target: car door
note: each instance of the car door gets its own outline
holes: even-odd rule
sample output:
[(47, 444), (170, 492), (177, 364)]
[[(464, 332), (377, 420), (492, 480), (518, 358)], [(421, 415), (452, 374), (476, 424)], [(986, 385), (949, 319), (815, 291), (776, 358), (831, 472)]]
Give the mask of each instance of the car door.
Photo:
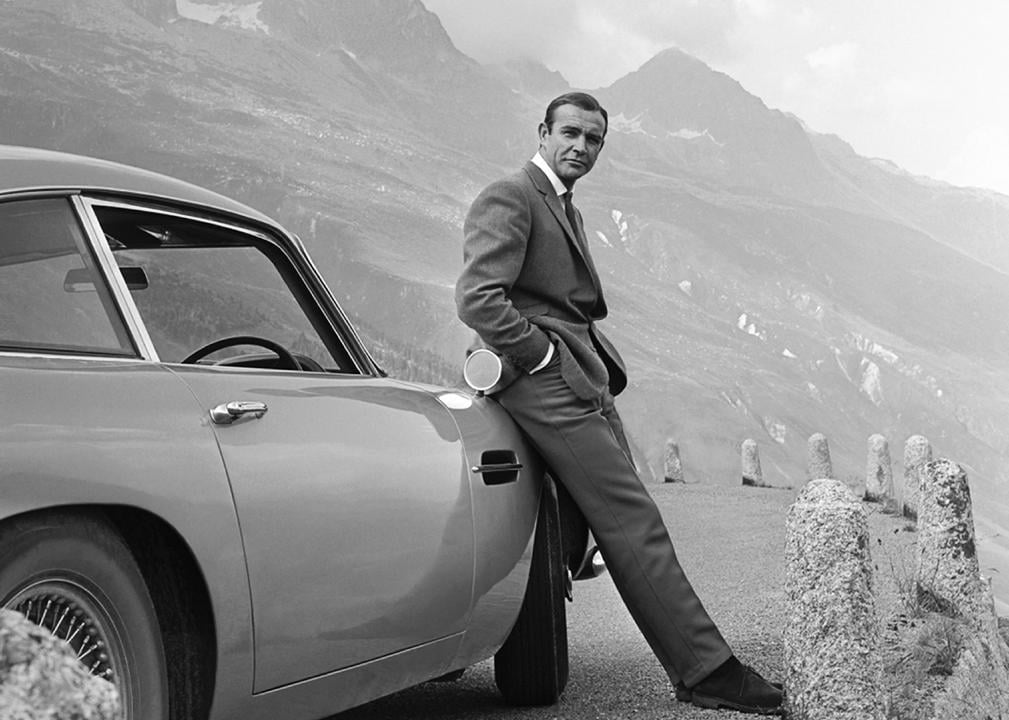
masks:
[[(256, 227), (120, 203), (92, 202), (90, 208), (109, 241), (159, 360), (191, 388), (217, 438), (230, 481), (245, 548), (254, 618), (255, 666), (254, 692), (266, 691), (419, 646), (431, 646), (435, 658), (450, 658), (465, 630), (472, 604), (473, 534), (470, 489), (458, 430), (447, 410), (428, 392), (367, 373), (352, 351), (353, 337), (341, 337), (339, 325), (319, 309), (319, 290), (305, 280), (310, 271), (297, 263), (297, 247)], [(290, 369), (271, 343), (291, 352), (298, 369)], [(224, 338), (225, 347), (204, 357), (201, 348)]]

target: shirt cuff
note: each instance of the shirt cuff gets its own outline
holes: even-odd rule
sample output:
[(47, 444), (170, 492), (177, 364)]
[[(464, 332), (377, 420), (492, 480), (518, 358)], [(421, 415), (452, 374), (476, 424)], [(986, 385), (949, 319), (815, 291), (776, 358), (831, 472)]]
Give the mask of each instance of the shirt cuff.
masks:
[(554, 353), (554, 346), (552, 342), (548, 346), (547, 352), (545, 356), (538, 365), (537, 365), (529, 371), (530, 375), (535, 373), (541, 370), (547, 366), (552, 358)]

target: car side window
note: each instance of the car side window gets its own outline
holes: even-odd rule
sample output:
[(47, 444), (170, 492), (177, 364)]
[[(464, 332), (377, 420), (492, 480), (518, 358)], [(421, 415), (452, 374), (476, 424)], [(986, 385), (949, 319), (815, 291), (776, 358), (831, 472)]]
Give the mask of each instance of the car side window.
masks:
[(88, 247), (72, 205), (64, 197), (0, 202), (0, 350), (29, 352), (137, 356), (97, 263)]
[[(97, 204), (93, 207), (140, 316), (161, 361), (173, 363), (187, 362), (238, 367), (310, 371), (352, 372), (352, 365), (291, 261), (280, 246), (256, 231), (179, 214)], [(282, 357), (271, 344), (287, 351), (291, 357)], [(213, 344), (224, 344), (219, 350), (209, 351)]]

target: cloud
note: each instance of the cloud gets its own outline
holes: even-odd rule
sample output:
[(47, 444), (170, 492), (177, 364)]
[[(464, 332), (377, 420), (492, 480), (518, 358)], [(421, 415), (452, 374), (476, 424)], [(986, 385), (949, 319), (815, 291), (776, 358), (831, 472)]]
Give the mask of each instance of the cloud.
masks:
[(811, 69), (819, 74), (837, 78), (854, 75), (858, 53), (858, 46), (853, 42), (847, 41), (816, 49), (805, 56), (805, 61)]
[(936, 172), (936, 176), (954, 184), (997, 188), (1004, 192), (1009, 192), (1009, 129), (1000, 125), (981, 125), (970, 130), (958, 138), (957, 148), (945, 167)]
[(579, 5), (587, 15), (591, 15), (611, 27), (619, 34), (666, 48), (674, 45), (696, 54), (711, 56), (730, 52), (729, 37), (739, 18), (736, 0), (649, 0), (629, 3), (624, 0), (589, 0)]
[(764, 17), (770, 15), (774, 10), (774, 4), (773, 0), (737, 0), (736, 5), (739, 9), (753, 17)]

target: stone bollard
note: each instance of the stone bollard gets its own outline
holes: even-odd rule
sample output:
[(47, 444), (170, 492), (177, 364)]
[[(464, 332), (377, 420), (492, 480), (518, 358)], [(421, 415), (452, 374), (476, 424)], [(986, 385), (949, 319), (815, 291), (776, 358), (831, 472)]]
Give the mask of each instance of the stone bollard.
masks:
[(664, 480), (668, 483), (685, 483), (678, 445), (671, 439), (666, 441), (664, 457)]
[(789, 613), (784, 627), (785, 701), (788, 717), (794, 720), (883, 720), (884, 706), (881, 688), (882, 660), (878, 648), (879, 627), (873, 591), (867, 517), (863, 505), (841, 481), (827, 478), (809, 481), (789, 510), (786, 523), (786, 591)]
[(944, 458), (924, 465), (918, 513), (918, 543), (919, 555), (917, 579), (918, 600), (934, 605), (933, 609), (949, 616), (964, 618), (979, 628), (989, 628), (996, 619), (989, 606), (987, 587), (981, 577), (976, 548), (971, 496), (966, 472), (956, 463)]
[(807, 445), (807, 480), (813, 480), (832, 477), (833, 473), (827, 439), (822, 433), (815, 433), (809, 437)]
[(927, 439), (920, 435), (913, 435), (907, 439), (904, 449), (904, 462), (902, 492), (899, 500), (902, 514), (909, 518), (917, 518), (923, 467), (932, 460), (932, 449)]
[(763, 479), (760, 463), (758, 447), (756, 441), (752, 439), (747, 439), (743, 441), (741, 449), (741, 462), (742, 484), (746, 486), (767, 487)]
[(887, 440), (882, 434), (872, 434), (868, 440), (868, 448), (865, 499), (872, 501), (885, 501), (893, 498), (894, 489), (891, 460)]
[(989, 720), (993, 718), (1009, 718), (1009, 644), (999, 631), (999, 624), (990, 587), (985, 581), (985, 611), (987, 627), (978, 632), (966, 633), (951, 675), (934, 699), (931, 719), (936, 720)]

